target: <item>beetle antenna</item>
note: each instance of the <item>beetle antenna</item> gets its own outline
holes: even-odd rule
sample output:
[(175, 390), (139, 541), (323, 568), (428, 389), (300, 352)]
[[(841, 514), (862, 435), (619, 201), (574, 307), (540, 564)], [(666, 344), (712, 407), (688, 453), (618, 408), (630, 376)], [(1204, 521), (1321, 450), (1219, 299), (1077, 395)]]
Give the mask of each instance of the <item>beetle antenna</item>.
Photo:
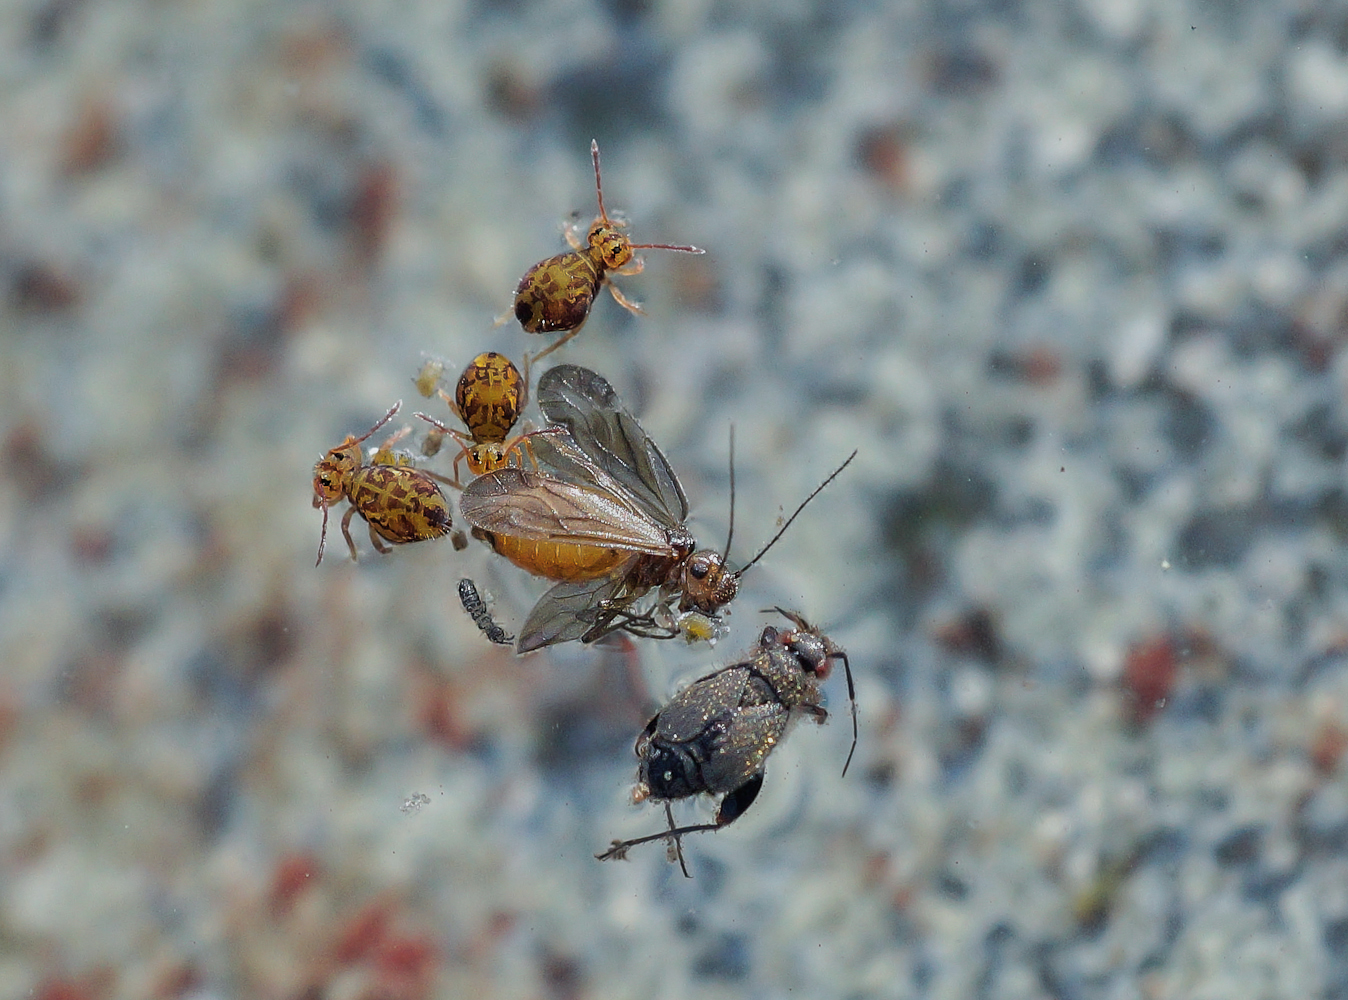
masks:
[(319, 548), (315, 567), (319, 566), (323, 558), (326, 538), (326, 533), (328, 522), (328, 515), (329, 505), (325, 502), (321, 503), (323, 511), (323, 520)]
[(356, 444), (366, 440), (392, 419), (399, 411), (402, 405), (402, 399), (395, 403), (379, 421), (364, 434), (352, 440), (349, 444)]
[(707, 253), (705, 249), (690, 245), (648, 244), (634, 244), (630, 244), (632, 249), (661, 249), (685, 252), (699, 255)]
[(848, 458), (817, 487), (801, 503), (778, 531), (750, 562), (735, 573), (736, 577), (741, 576), (753, 565), (762, 558), (783, 535), (807, 505), (835, 479), (855, 458), (858, 453), (855, 449)]
[(658, 840), (667, 840), (673, 838), (678, 838), (691, 833), (716, 831), (726, 824), (706, 823), (668, 829), (655, 834), (623, 841), (614, 841), (607, 851), (595, 856), (598, 860), (623, 859), (628, 849), (633, 846)]
[(592, 144), (591, 149), (596, 183), (596, 187), (600, 216), (606, 223), (609, 222), (603, 201), (600, 168), (600, 157), (597, 139), (592, 139)]

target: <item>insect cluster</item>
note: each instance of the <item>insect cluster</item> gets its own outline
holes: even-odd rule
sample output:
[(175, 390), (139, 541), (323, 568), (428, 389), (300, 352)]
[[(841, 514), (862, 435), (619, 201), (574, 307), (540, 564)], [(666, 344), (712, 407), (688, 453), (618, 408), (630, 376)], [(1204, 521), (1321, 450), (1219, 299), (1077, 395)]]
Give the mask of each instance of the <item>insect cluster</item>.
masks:
[[(475, 537), (508, 562), (552, 584), (525, 616), (517, 638), (504, 631), (471, 578), (458, 581), (460, 603), (488, 641), (525, 652), (572, 640), (591, 644), (620, 631), (641, 638), (713, 642), (724, 633), (723, 611), (736, 598), (743, 575), (772, 547), (811, 500), (843, 471), (855, 452), (808, 495), (752, 559), (733, 570), (729, 561), (734, 519), (733, 435), (731, 478), (731, 530), (723, 549), (700, 546), (687, 526), (689, 502), (670, 462), (602, 376), (578, 365), (557, 364), (540, 375), (534, 393), (542, 425), (517, 429), (529, 401), (532, 366), (578, 334), (605, 284), (618, 304), (638, 314), (642, 309), (619, 291), (611, 277), (641, 273), (640, 248), (703, 254), (696, 246), (632, 242), (604, 207), (598, 145), (591, 146), (599, 211), (582, 241), (575, 226), (565, 232), (572, 249), (528, 268), (515, 291), (513, 315), (527, 333), (562, 333), (561, 337), (524, 361), (523, 372), (500, 352), (482, 352), (463, 370), (451, 394), (444, 386), (444, 362), (428, 361), (413, 381), (422, 397), (443, 401), (465, 430), (418, 412), (428, 427), (419, 458), (393, 447), (411, 431), (405, 427), (366, 454), (361, 445), (400, 412), (399, 401), (369, 430), (328, 451), (314, 467), (314, 506), (324, 510), (318, 562), (324, 557), (329, 506), (349, 502), (341, 527), (353, 561), (358, 557), (349, 524), (356, 513), (366, 521), (376, 550), (450, 535), (457, 549), (468, 544), (461, 531), (452, 531), (451, 506), (441, 486), (460, 491), (459, 513)], [(796, 718), (827, 719), (822, 687), (836, 659), (844, 664), (852, 713), (854, 753), (858, 736), (851, 666), (841, 647), (798, 614), (778, 608), (790, 627), (766, 626), (747, 654), (688, 685), (655, 714), (637, 740), (638, 777), (632, 801), (661, 801), (669, 828), (637, 839), (617, 840), (597, 858), (622, 858), (634, 845), (665, 839), (683, 869), (682, 836), (722, 828), (744, 813), (759, 794), (767, 758)], [(670, 803), (704, 793), (721, 796), (713, 822), (677, 826)], [(440, 453), (447, 439), (456, 447), (447, 476), (417, 464)]]

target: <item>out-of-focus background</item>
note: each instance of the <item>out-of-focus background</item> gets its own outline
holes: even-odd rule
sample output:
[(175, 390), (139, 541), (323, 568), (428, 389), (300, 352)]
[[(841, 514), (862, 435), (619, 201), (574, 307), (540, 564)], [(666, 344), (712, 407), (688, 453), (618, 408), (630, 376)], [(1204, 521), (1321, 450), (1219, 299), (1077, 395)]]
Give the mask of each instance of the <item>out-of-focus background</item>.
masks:
[[(287, 2), (15, 0), (0, 15), (0, 996), (48, 1000), (807, 997), (1348, 998), (1348, 599), (1345, 384), (1348, 313), (1348, 9), (1332, 1), (1017, 0), (814, 4), (782, 0), (454, 0)], [(456, 604), (457, 578), (475, 577), (514, 630), (544, 586), (474, 546), (427, 543), (376, 556), (358, 520), (359, 564), (349, 562), (334, 519), (322, 567), (310, 480), (314, 459), (400, 400), (451, 419), (411, 383), (426, 358), (445, 358), (450, 379), (483, 349), (520, 357), (548, 341), (494, 322), (528, 265), (563, 248), (561, 225), (594, 214), (590, 138), (604, 153), (606, 199), (640, 240), (698, 243), (706, 257), (655, 252), (623, 288), (648, 311), (637, 319), (602, 297), (585, 331), (553, 359), (591, 365), (611, 380), (684, 477), (700, 539), (718, 545), (728, 527), (728, 428), (736, 428), (738, 559), (855, 447), (861, 455), (747, 578), (726, 638), (714, 650), (648, 641), (515, 657), (485, 641)], [(850, 736), (842, 677), (829, 681), (831, 725), (800, 727), (772, 756), (759, 802), (729, 830), (687, 839), (688, 881), (656, 842), (603, 865), (593, 852), (664, 823), (658, 808), (629, 805), (634, 735), (678, 686), (747, 650), (774, 603), (800, 610), (851, 652), (862, 735), (850, 775), (839, 779)], [(678, 808), (685, 823), (711, 816), (712, 801)]]

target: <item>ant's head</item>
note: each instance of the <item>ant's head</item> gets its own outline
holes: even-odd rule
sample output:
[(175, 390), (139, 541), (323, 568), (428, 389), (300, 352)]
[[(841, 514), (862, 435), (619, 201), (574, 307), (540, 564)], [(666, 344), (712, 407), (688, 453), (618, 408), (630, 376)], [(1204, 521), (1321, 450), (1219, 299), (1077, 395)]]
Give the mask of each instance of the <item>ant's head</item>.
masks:
[(682, 597), (680, 603), (680, 610), (685, 612), (695, 610), (713, 616), (723, 607), (733, 601), (738, 592), (740, 574), (729, 572), (726, 568), (724, 555), (713, 550), (703, 549), (693, 553), (684, 564), (681, 582)]

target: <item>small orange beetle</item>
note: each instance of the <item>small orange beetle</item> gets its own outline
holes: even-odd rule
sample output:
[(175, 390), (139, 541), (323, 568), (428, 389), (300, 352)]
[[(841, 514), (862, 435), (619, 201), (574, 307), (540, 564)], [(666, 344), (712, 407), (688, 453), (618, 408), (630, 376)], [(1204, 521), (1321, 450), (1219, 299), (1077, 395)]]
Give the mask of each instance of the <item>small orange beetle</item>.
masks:
[(531, 333), (561, 332), (566, 334), (533, 357), (535, 361), (556, 350), (577, 334), (587, 318), (594, 300), (603, 285), (607, 284), (612, 295), (619, 304), (636, 314), (643, 313), (640, 305), (626, 298), (612, 282), (610, 274), (635, 275), (643, 271), (644, 261), (633, 253), (639, 249), (663, 249), (702, 255), (705, 250), (692, 246), (661, 244), (636, 244), (619, 231), (627, 222), (608, 218), (603, 202), (598, 141), (593, 139), (591, 148), (600, 216), (591, 223), (584, 244), (569, 225), (565, 235), (573, 249), (537, 263), (524, 274), (515, 293), (514, 314), (525, 331)]
[(402, 434), (395, 435), (372, 456), (368, 465), (364, 463), (360, 445), (396, 415), (403, 404), (399, 400), (370, 430), (358, 437), (348, 436), (341, 445), (328, 451), (315, 465), (313, 507), (323, 509), (323, 523), (316, 567), (324, 556), (329, 507), (347, 498), (351, 505), (340, 524), (353, 560), (357, 560), (357, 550), (348, 528), (353, 515), (357, 512), (367, 521), (373, 546), (382, 553), (392, 551), (384, 542), (399, 544), (436, 538), (447, 534), (451, 527), (450, 506), (435, 481), (439, 476), (410, 466), (410, 458), (392, 451), (391, 446)]
[(452, 437), (460, 446), (460, 453), (454, 458), (453, 479), (445, 480), (456, 488), (463, 489), (459, 473), (459, 462), (466, 460), (470, 472), (476, 476), (508, 466), (511, 457), (529, 449), (527, 433), (506, 441), (528, 401), (528, 359), (524, 376), (507, 357), (496, 352), (486, 352), (477, 356), (464, 370), (458, 381), (454, 398), (442, 390), (438, 394), (468, 428), (468, 434), (448, 427), (438, 420), (423, 413), (414, 414), (437, 429), (432, 434)]

